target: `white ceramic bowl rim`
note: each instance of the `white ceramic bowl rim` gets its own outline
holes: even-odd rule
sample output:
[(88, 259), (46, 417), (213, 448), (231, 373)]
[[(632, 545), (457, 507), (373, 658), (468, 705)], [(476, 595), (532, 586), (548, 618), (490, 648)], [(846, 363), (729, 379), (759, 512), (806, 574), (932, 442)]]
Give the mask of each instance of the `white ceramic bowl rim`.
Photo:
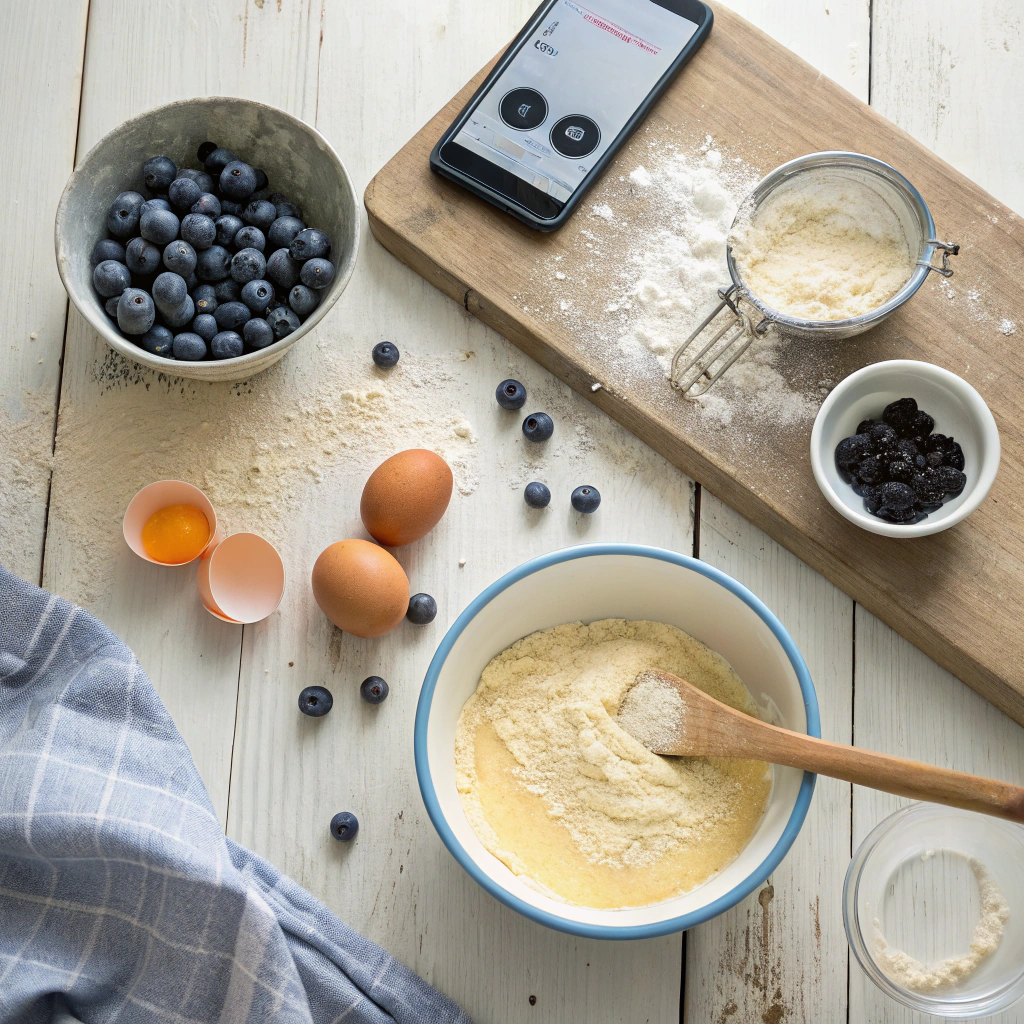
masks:
[(633, 544), (588, 544), (554, 551), (521, 564), (485, 589), (463, 611), (442, 640), (428, 668), (418, 703), (414, 728), (415, 765), (422, 798), (431, 821), (448, 850), (467, 873), (495, 899), (529, 919), (554, 929), (588, 938), (613, 939), (644, 939), (682, 931), (712, 918), (738, 903), (764, 882), (785, 856), (800, 830), (814, 790), (816, 775), (805, 771), (793, 810), (777, 843), (755, 871), (723, 896), (691, 913), (647, 924), (630, 926), (596, 925), (575, 921), (546, 912), (514, 896), (482, 871), (458, 840), (442, 812), (431, 775), (427, 747), (427, 731), (433, 696), (444, 662), (466, 626), (491, 600), (521, 579), (557, 563), (580, 558), (610, 555), (640, 556), (670, 562), (704, 576), (725, 588), (749, 606), (764, 622), (781, 645), (797, 676), (806, 714), (808, 735), (820, 737), (820, 717), (814, 685), (801, 653), (781, 622), (751, 591), (725, 573), (697, 559), (668, 550)]

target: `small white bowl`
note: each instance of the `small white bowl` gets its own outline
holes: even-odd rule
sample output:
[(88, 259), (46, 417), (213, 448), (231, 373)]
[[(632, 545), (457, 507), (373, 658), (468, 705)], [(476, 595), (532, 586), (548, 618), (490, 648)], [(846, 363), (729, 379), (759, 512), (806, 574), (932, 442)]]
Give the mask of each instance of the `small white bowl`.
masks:
[(756, 889), (784, 857), (799, 831), (809, 805), (816, 776), (792, 768), (774, 767), (771, 797), (757, 829), (737, 858), (716, 876), (686, 894), (651, 906), (613, 910), (578, 907), (540, 893), (485, 849), (465, 815), (456, 785), (455, 736), (458, 717), (490, 660), (522, 636), (570, 621), (590, 622), (612, 617), (663, 622), (683, 629), (726, 658), (746, 684), (758, 705), (773, 706), (785, 727), (820, 737), (817, 700), (807, 666), (786, 630), (765, 605), (741, 584), (706, 563), (666, 550), (627, 544), (595, 544), (563, 549), (527, 562), (492, 584), (469, 605), (446, 634), (429, 667), (419, 700), (414, 731), (415, 760), (420, 789), (431, 821), (454, 858), (493, 897), (532, 920), (568, 933), (595, 938), (634, 939), (679, 932), (722, 913)]
[[(835, 387), (822, 404), (813, 426), (810, 445), (811, 465), (817, 485), (831, 505), (848, 520), (870, 532), (894, 538), (914, 538), (941, 532), (960, 522), (978, 508), (993, 484), (1000, 460), (1000, 442), (996, 423), (986, 403), (971, 385), (947, 369), (923, 361), (893, 360), (872, 364), (852, 373)], [(895, 524), (867, 513), (863, 499), (840, 475), (833, 456), (839, 441), (854, 434), (860, 421), (879, 418), (885, 406), (897, 399), (910, 396), (935, 420), (934, 432), (954, 437), (963, 450), (967, 482), (963, 491), (916, 524)]]

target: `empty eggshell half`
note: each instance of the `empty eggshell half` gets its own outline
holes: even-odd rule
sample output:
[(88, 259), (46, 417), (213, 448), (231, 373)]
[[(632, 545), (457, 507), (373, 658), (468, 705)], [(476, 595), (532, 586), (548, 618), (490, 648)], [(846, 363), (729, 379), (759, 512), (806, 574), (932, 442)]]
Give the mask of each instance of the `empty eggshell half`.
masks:
[(396, 626), (405, 617), (409, 601), (409, 581), (402, 567), (392, 555), (377, 544), (359, 539), (337, 541), (325, 549), (317, 559), (312, 571), (312, 586), (315, 599), (327, 618), (344, 631), (363, 638), (380, 636)]
[(219, 541), (216, 514), (210, 501), (200, 489), (189, 483), (173, 480), (160, 480), (145, 486), (133, 497), (126, 510), (123, 521), (123, 535), (131, 550), (145, 560), (160, 565), (188, 564), (184, 563), (158, 562), (146, 552), (142, 540), (143, 527), (154, 513), (169, 506), (180, 504), (190, 505), (200, 509), (205, 515), (210, 525), (210, 539), (200, 556), (208, 554)]
[(421, 449), (411, 449), (396, 454), (385, 461), (372, 473), (363, 489), (360, 506), (361, 519), (368, 532), (382, 544), (389, 546), (407, 545), (423, 537), (439, 522), (447, 508), (452, 494), (453, 476), (450, 468), (444, 460), (434, 452)]
[(283, 597), (285, 582), (284, 566), (280, 555), (270, 543), (260, 536), (249, 533), (239, 533), (228, 537), (204, 555), (200, 562), (197, 574), (197, 586), (203, 604), (210, 613), (225, 621), (236, 623), (255, 623), (275, 612)]

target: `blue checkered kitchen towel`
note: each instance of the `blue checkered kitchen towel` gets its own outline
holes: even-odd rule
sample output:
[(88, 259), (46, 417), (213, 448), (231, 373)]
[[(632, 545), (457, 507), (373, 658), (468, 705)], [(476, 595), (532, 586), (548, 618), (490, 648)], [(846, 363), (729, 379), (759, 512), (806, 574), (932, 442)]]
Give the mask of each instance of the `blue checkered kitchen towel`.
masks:
[(262, 859), (225, 838), (187, 748), (131, 651), (92, 615), (0, 570), (0, 1024), (46, 1022), (98, 1024), (256, 1024), (470, 1022), (460, 1009), (376, 945), (353, 932), (318, 901)]

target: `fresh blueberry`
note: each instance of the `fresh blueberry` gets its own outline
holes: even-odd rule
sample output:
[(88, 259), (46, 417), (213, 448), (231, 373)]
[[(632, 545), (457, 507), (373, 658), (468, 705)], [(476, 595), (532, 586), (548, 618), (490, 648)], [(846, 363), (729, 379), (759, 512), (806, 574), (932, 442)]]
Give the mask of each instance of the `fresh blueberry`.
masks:
[(293, 217), (297, 219), (301, 219), (302, 215), (298, 206), (290, 202), (287, 197), (280, 193), (273, 193), (267, 199), (274, 204), (279, 217)]
[(160, 193), (166, 192), (171, 184), (175, 179), (177, 172), (177, 168), (173, 161), (165, 156), (155, 156), (145, 161), (143, 165), (143, 173), (146, 186), (153, 192)]
[(153, 210), (144, 212), (140, 219), (140, 232), (143, 238), (158, 245), (163, 246), (178, 237), (180, 223), (178, 217), (171, 211)]
[(331, 817), (330, 830), (335, 839), (346, 842), (355, 838), (359, 828), (358, 818), (350, 812), (340, 812)]
[(196, 307), (197, 313), (201, 314), (206, 313), (212, 314), (216, 308), (218, 303), (214, 286), (208, 283), (199, 285), (191, 292)]
[(109, 233), (117, 239), (126, 240), (137, 234), (142, 207), (145, 201), (144, 197), (135, 191), (127, 191), (118, 195), (109, 208), (107, 216), (107, 226)]
[(172, 346), (173, 355), (175, 359), (183, 361), (199, 361), (205, 359), (207, 352), (207, 342), (198, 333), (184, 332), (174, 336)]
[(241, 300), (241, 290), (242, 286), (238, 283), (229, 277), (214, 284), (215, 296), (219, 304), (222, 303)]
[(190, 294), (191, 294), (197, 286), (198, 288), (199, 282), (197, 277), (193, 270), (185, 279), (187, 288)]
[(277, 212), (273, 204), (264, 199), (251, 200), (243, 211), (242, 218), (246, 223), (259, 229), (263, 232), (267, 231), (277, 218)]
[(219, 181), (220, 193), (230, 200), (238, 202), (248, 199), (256, 189), (256, 177), (254, 169), (248, 164), (236, 159), (225, 165), (220, 174)]
[(376, 344), (371, 353), (373, 361), (379, 368), (386, 369), (392, 367), (399, 361), (400, 356), (400, 352), (397, 346), (391, 342), (384, 341)]
[(266, 242), (264, 233), (257, 226), (247, 225), (239, 229), (234, 238), (233, 243), (237, 250), (249, 248), (254, 249), (261, 253), (265, 252)]
[(290, 290), (288, 300), (290, 306), (300, 318), (305, 319), (316, 307), (319, 300), (316, 292), (301, 284), (297, 284)]
[(236, 235), (244, 226), (242, 220), (238, 217), (231, 214), (222, 214), (216, 221), (216, 243), (225, 247), (232, 245)]
[(142, 290), (133, 288), (126, 288), (122, 293), (118, 304), (117, 317), (119, 327), (125, 333), (131, 335), (141, 335), (146, 333), (154, 324), (156, 312), (153, 301), (149, 294)]
[(597, 489), (590, 485), (581, 485), (572, 492), (570, 500), (573, 508), (578, 512), (588, 514), (593, 513), (600, 506), (601, 496)]
[(183, 277), (175, 273), (165, 271), (157, 276), (152, 285), (152, 296), (157, 308), (162, 312), (166, 310), (177, 310), (182, 304), (188, 293), (187, 286)]
[(300, 693), (298, 699), (299, 710), (305, 715), (312, 717), (322, 717), (329, 713), (333, 705), (333, 698), (331, 693), (326, 687), (314, 685), (305, 687)]
[(219, 328), (213, 315), (208, 313), (203, 313), (195, 317), (192, 326), (192, 331), (205, 342), (209, 342), (219, 332)]
[(525, 418), (522, 425), (522, 432), (529, 441), (540, 442), (545, 441), (551, 437), (553, 432), (553, 422), (549, 414), (539, 412), (530, 415)]
[(536, 509), (541, 509), (545, 508), (549, 505), (551, 498), (551, 493), (549, 488), (545, 484), (535, 481), (526, 485), (524, 492), (524, 499), (526, 504), (530, 507)]
[(205, 192), (212, 193), (214, 186), (212, 178), (204, 171), (200, 171), (189, 168), (179, 168), (177, 174), (178, 179), (186, 178), (193, 181), (199, 186), (200, 194)]
[(189, 210), (199, 199), (202, 194), (202, 190), (196, 182), (189, 178), (177, 178), (171, 182), (168, 191), (168, 198), (172, 206), (184, 210)]
[(251, 349), (258, 350), (273, 344), (275, 340), (273, 331), (268, 322), (258, 316), (254, 316), (245, 323), (243, 330), (243, 337), (246, 345)]
[(130, 240), (125, 249), (125, 263), (133, 275), (144, 276), (156, 273), (161, 265), (161, 249), (140, 237)]
[(266, 271), (266, 261), (262, 253), (254, 248), (242, 248), (232, 257), (230, 273), (233, 280), (243, 285), (250, 281), (264, 278)]
[(198, 253), (196, 271), (198, 278), (202, 281), (217, 282), (229, 276), (231, 265), (231, 257), (227, 250), (219, 245), (214, 245)]
[(243, 325), (252, 315), (248, 307), (242, 302), (230, 301), (217, 306), (214, 316), (221, 331), (235, 331)]
[(433, 621), (437, 613), (437, 606), (435, 601), (430, 595), (423, 593), (413, 595), (410, 599), (406, 617), (411, 622), (418, 625), (426, 625)]
[(335, 275), (334, 265), (328, 260), (320, 258), (312, 258), (304, 263), (300, 272), (300, 281), (309, 288), (316, 290), (327, 288), (333, 282)]
[(109, 260), (121, 263), (126, 263), (126, 250), (124, 245), (117, 240), (108, 238), (99, 240), (94, 247), (90, 259), (90, 266), (94, 269), (99, 263)]
[(243, 202), (235, 202), (222, 197), (220, 201), (222, 214), (229, 214), (240, 218), (246, 204)]
[(189, 213), (182, 219), (180, 227), (180, 235), (183, 240), (188, 243), (197, 251), (207, 250), (217, 240), (218, 234), (216, 226), (213, 220), (205, 214)]
[(194, 272), (197, 261), (197, 255), (195, 249), (186, 241), (179, 239), (168, 244), (163, 251), (163, 263), (167, 269), (186, 278)]
[(271, 249), (286, 248), (290, 245), (292, 241), (306, 226), (299, 218), (290, 216), (283, 216), (279, 214), (266, 231), (268, 243)]
[(144, 202), (140, 208), (140, 216), (151, 211), (166, 211), (173, 212), (173, 209), (167, 199), (160, 197), (155, 197)]
[(183, 327), (193, 321), (195, 314), (194, 302), (190, 295), (186, 295), (179, 306), (170, 310), (161, 309), (159, 313), (168, 326), (176, 330)]
[(498, 385), (495, 394), (496, 400), (501, 407), (507, 410), (519, 410), (525, 403), (527, 395), (525, 387), (518, 381), (513, 379), (505, 379)]
[(381, 677), (373, 675), (363, 680), (360, 686), (360, 696), (367, 703), (373, 705), (379, 705), (388, 697), (389, 689), (387, 682)]
[(267, 278), (282, 289), (286, 290), (298, 283), (301, 269), (301, 264), (292, 258), (287, 248), (280, 248), (271, 254), (267, 261)]
[(265, 312), (274, 298), (274, 288), (267, 280), (257, 279), (247, 283), (242, 287), (241, 299), (253, 314), (262, 316)]
[(228, 330), (220, 332), (214, 336), (210, 343), (210, 350), (213, 358), (218, 359), (234, 358), (242, 355), (244, 348), (243, 338), (236, 332)]
[(206, 156), (201, 158), (203, 161), (205, 170), (211, 175), (215, 177), (219, 176), (224, 167), (229, 163), (238, 159), (234, 153), (227, 149), (219, 147), (215, 147), (212, 151), (207, 151)]
[(119, 300), (119, 296), (114, 296), (106, 299), (104, 305), (105, 311), (110, 318), (116, 321), (117, 319), (117, 308)]
[(273, 331), (275, 338), (279, 340), (289, 335), (301, 325), (299, 319), (293, 311), (286, 306), (280, 306), (270, 311), (266, 318)]
[(331, 248), (331, 240), (324, 232), (311, 228), (306, 228), (297, 234), (290, 244), (289, 249), (290, 255), (295, 259), (301, 262), (311, 258), (328, 258)]
[(254, 172), (256, 176), (255, 192), (259, 192), (268, 188), (269, 182), (267, 175), (261, 168), (254, 168)]
[(104, 298), (121, 295), (131, 284), (131, 278), (128, 267), (121, 263), (111, 260), (105, 260), (97, 265), (93, 272), (93, 281), (96, 291)]
[(155, 324), (139, 339), (140, 346), (152, 354), (171, 358), (172, 352), (173, 334), (167, 327)]
[(222, 205), (220, 200), (214, 195), (210, 193), (203, 193), (192, 207), (190, 212), (203, 214), (215, 220), (222, 215)]

